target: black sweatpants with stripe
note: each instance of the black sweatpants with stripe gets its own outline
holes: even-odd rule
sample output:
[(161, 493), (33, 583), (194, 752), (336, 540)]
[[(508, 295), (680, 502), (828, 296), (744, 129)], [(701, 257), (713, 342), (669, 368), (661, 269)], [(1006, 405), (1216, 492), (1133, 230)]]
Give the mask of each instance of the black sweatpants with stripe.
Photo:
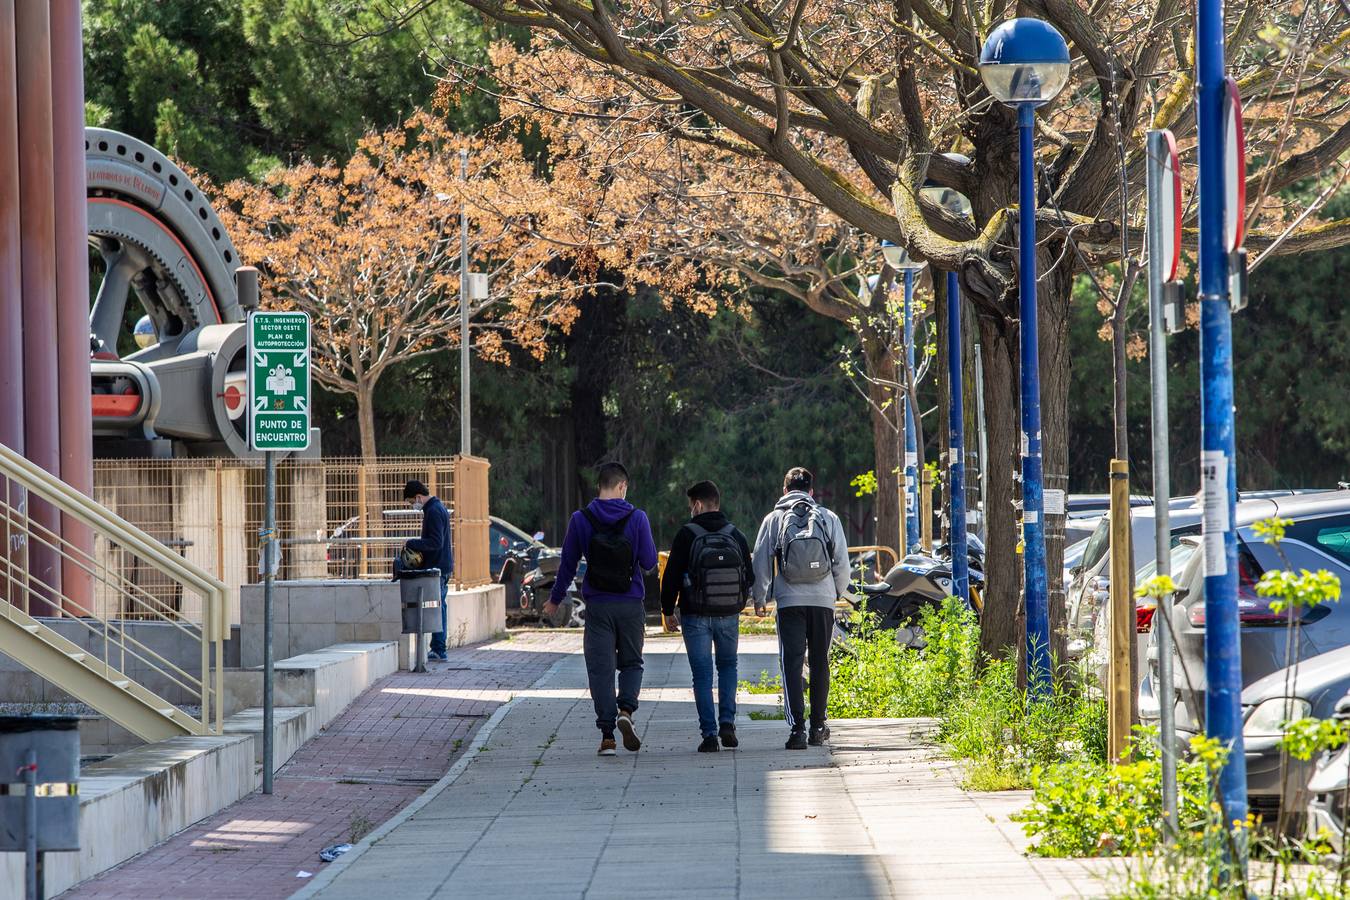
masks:
[(794, 606), (776, 609), (781, 671), (785, 695), (785, 715), (791, 731), (805, 730), (803, 663), (809, 658), (810, 678), (810, 727), (816, 729), (825, 726), (829, 684), (829, 653), (833, 631), (834, 612), (832, 608), (809, 606)]

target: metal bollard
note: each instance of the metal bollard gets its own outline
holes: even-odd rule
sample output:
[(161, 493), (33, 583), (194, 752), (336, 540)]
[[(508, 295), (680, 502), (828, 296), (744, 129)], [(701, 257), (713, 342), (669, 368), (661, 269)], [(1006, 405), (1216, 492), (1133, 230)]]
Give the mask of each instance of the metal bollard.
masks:
[[(79, 799), (78, 795), (79, 747), (78, 719), (73, 716), (0, 716), (0, 772), (9, 773), (9, 788), (0, 798), (0, 852), (24, 852), (26, 865), (26, 899), (40, 900), (44, 897), (43, 854), (49, 851), (74, 851), (79, 849)], [(15, 789), (22, 785), (22, 793)]]

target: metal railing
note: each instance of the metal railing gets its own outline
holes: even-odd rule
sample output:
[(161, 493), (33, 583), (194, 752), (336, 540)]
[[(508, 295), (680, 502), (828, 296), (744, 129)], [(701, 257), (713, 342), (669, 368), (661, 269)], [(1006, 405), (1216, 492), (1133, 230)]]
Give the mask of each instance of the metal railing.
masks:
[[(35, 640), (46, 640), (66, 654), (79, 656), (82, 665), (143, 703), (157, 698), (148, 689), (128, 690), (129, 684), (150, 675), (187, 700), (175, 706), (199, 707), (200, 732), (221, 732), (223, 723), (222, 682), (227, 585), (180, 555), (163, 541), (113, 513), (7, 447), (0, 444), (0, 526), (6, 539), (0, 558), (0, 615), (22, 623)], [(172, 659), (136, 637), (129, 623), (158, 622), (173, 630), (176, 640), (199, 646), (199, 666), (194, 673), (182, 658)], [(72, 543), (30, 515), (33, 502), (44, 502), (93, 530), (95, 546), (93, 554)], [(44, 635), (47, 626), (28, 617), (58, 616), (88, 632), (88, 654), (73, 654), (59, 634)], [(62, 569), (65, 577), (88, 578), (93, 592), (74, 592), (92, 598), (86, 606), (68, 599), (75, 585), (61, 585)], [(181, 708), (165, 714), (181, 722)], [(35, 560), (55, 561), (55, 565), (33, 565)]]

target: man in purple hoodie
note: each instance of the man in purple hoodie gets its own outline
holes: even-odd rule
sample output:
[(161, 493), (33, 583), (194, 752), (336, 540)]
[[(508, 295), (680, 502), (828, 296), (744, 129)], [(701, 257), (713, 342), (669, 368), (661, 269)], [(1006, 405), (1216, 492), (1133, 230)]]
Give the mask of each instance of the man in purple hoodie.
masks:
[[(627, 470), (617, 462), (602, 463), (597, 472), (598, 498), (572, 515), (563, 544), (561, 560), (550, 599), (543, 609), (546, 619), (556, 612), (574, 578), (582, 556), (588, 561), (581, 589), (586, 607), (583, 649), (597, 726), (602, 733), (599, 756), (616, 755), (615, 728), (622, 734), (625, 750), (638, 751), (641, 745), (631, 717), (637, 708), (643, 670), (642, 651), (645, 637), (644, 574), (656, 567), (658, 558), (647, 515), (625, 500), (629, 482)], [(617, 696), (615, 690), (615, 673), (619, 676)]]

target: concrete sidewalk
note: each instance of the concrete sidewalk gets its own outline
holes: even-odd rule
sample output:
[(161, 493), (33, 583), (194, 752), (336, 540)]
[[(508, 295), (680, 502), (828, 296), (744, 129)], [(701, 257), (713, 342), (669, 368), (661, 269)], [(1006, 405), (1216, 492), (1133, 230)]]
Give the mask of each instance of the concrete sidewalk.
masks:
[[(1089, 896), (1102, 893), (1102, 881), (1085, 862), (1030, 859), (1021, 854), (1025, 842), (1005, 814), (1025, 801), (1026, 794), (978, 795), (961, 791), (952, 771), (920, 740), (926, 724), (909, 720), (861, 720), (833, 723), (832, 748), (788, 753), (783, 721), (750, 721), (741, 707), (741, 750), (696, 754), (697, 733), (687, 663), (679, 640), (648, 639), (643, 702), (636, 719), (645, 744), (640, 753), (600, 759), (581, 654), (570, 655), (483, 728), (460, 768), (294, 896), (340, 900), (447, 898), (534, 898), (739, 900), (747, 898), (1033, 897)], [(777, 668), (773, 639), (742, 638), (741, 677), (750, 679)]]

